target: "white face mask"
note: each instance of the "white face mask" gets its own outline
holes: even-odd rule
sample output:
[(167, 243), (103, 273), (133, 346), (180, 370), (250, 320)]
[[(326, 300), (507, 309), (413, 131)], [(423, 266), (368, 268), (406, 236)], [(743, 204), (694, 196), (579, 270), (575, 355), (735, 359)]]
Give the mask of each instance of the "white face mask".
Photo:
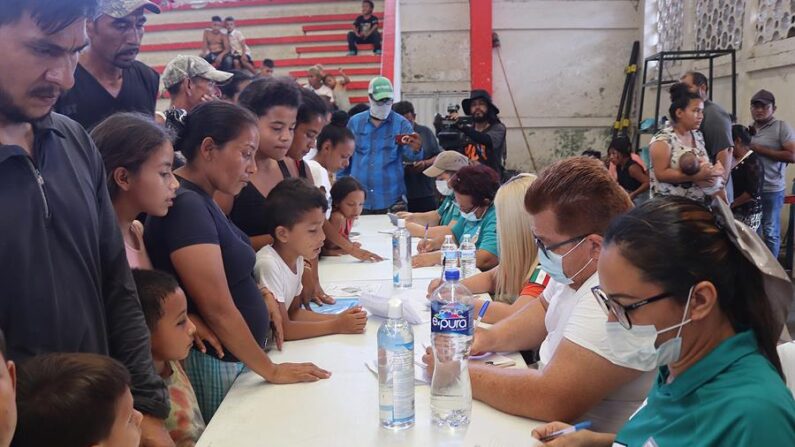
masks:
[(385, 120), (391, 110), (393, 102), (392, 100), (380, 104), (376, 102), (371, 98), (369, 99), (370, 107), (370, 115), (374, 118), (381, 120)]
[(453, 190), (449, 187), (448, 182), (445, 180), (436, 180), (435, 184), (436, 186), (437, 191), (444, 196), (449, 196), (453, 194)]
[[(682, 319), (679, 324), (657, 331), (655, 325), (634, 325), (628, 330), (624, 328), (617, 322), (606, 322), (607, 341), (612, 351), (614, 357), (624, 365), (633, 369), (644, 371), (651, 371), (663, 365), (669, 365), (678, 360), (681, 354), (681, 348), (682, 340), (681, 335), (682, 327), (693, 320), (687, 318), (689, 306), (693, 291), (691, 286)], [(680, 328), (675, 337), (663, 343), (658, 347), (654, 347), (658, 335), (675, 329)]]

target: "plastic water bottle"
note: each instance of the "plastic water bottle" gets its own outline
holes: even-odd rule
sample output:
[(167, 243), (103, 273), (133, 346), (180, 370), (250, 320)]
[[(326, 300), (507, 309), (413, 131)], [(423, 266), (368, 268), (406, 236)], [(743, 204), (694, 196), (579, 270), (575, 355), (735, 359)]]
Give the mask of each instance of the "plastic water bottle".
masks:
[(444, 263), (443, 267), (445, 271), (449, 269), (458, 269), (458, 250), (455, 242), (452, 235), (446, 235), (443, 243), (441, 249), (442, 254)]
[(468, 365), (468, 357), (474, 331), (473, 322), (473, 298), (471, 292), (459, 282), (459, 270), (445, 270), (445, 282), (432, 294), (431, 309), (431, 338), (435, 364), (431, 386), (431, 401), (432, 421), (434, 425), (456, 429), (469, 426), (472, 404), (472, 396)]
[(389, 300), (388, 318), (380, 327), (377, 334), (378, 346), (378, 366), (380, 423), (384, 428), (401, 429), (413, 426), (415, 421), (414, 349), (414, 338), (411, 326), (403, 317), (401, 299), (393, 298)]
[(476, 260), (476, 246), (471, 240), (471, 234), (464, 234), (459, 249), (461, 274), (462, 278), (468, 278), (477, 273)]
[(393, 259), (393, 286), (400, 288), (412, 288), (412, 282), (411, 240), (411, 236), (406, 227), (404, 219), (399, 219), (397, 228), (394, 232), (392, 237)]

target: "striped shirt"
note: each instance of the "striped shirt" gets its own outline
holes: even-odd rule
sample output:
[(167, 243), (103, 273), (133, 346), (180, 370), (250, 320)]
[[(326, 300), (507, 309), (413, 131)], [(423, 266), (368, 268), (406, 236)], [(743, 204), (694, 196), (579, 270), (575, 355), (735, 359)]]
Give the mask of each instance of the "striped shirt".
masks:
[(351, 117), (347, 127), (355, 134), (356, 148), (348, 166), (339, 175), (355, 177), (366, 189), (365, 210), (377, 210), (386, 209), (405, 197), (406, 192), (403, 161), (418, 161), (423, 159), (423, 151), (414, 152), (408, 145), (399, 145), (394, 141), (397, 135), (415, 133), (409, 121), (397, 113), (391, 112), (377, 128), (371, 122), (368, 110)]

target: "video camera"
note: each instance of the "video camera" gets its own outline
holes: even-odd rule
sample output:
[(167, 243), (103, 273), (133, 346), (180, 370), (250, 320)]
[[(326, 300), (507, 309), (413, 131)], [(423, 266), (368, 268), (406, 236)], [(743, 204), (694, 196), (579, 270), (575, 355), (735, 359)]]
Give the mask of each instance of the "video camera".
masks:
[(468, 116), (459, 116), (460, 105), (454, 104), (450, 104), (447, 108), (447, 115), (443, 117), (441, 114), (437, 113), (434, 119), (434, 124), (436, 131), (436, 135), (440, 145), (445, 150), (456, 150), (460, 151), (471, 142), (469, 139), (460, 129), (460, 127), (467, 126), (471, 127), (474, 124), (472, 118)]

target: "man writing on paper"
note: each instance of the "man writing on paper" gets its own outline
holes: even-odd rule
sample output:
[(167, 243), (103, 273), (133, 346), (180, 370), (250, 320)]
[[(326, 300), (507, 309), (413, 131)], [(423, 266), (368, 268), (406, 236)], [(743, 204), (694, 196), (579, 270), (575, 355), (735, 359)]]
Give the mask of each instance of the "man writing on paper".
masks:
[[(621, 426), (644, 400), (654, 375), (623, 366), (608, 346), (605, 326), (607, 318), (592, 295), (591, 288), (599, 284), (596, 270), (604, 232), (611, 220), (629, 210), (633, 206), (626, 192), (612, 179), (599, 161), (583, 157), (576, 157), (560, 161), (546, 168), (527, 190), (525, 205), (532, 217), (541, 266), (552, 278), (541, 296), (521, 310), (489, 329), (476, 332), (471, 352), (538, 350), (541, 358), (537, 369), (502, 369), (487, 365), (469, 364), (473, 397), (505, 412), (539, 420), (591, 420), (596, 430), (613, 430)], [(433, 356), (425, 355), (424, 360), (432, 366)]]

